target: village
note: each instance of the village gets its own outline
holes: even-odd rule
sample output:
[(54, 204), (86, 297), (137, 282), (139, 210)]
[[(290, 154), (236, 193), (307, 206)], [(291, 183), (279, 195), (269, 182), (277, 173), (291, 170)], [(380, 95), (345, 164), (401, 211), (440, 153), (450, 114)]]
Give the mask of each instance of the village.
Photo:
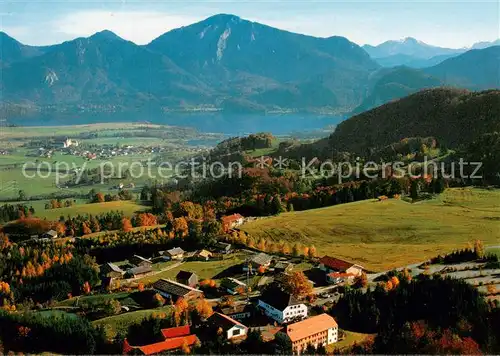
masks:
[[(125, 339), (123, 353), (155, 354), (180, 350), (197, 344), (207, 336), (203, 334), (207, 327), (218, 331), (228, 343), (237, 344), (245, 340), (251, 330), (258, 330), (266, 341), (272, 341), (279, 335), (286, 335), (291, 341), (293, 353), (302, 354), (308, 348), (333, 351), (337, 343), (346, 337), (341, 326), (327, 311), (334, 307), (347, 288), (359, 288), (365, 290), (383, 281), (392, 281), (392, 288), (396, 288), (398, 282), (388, 273), (372, 273), (359, 264), (328, 255), (313, 258), (286, 256), (233, 246), (229, 243), (219, 241), (214, 247), (189, 252), (179, 247), (157, 252), (150, 256), (135, 255), (123, 263), (105, 263), (100, 266), (100, 274), (102, 281), (102, 293), (115, 293), (120, 290), (134, 288), (149, 292), (154, 298), (164, 300), (163, 305), (172, 305), (175, 309), (179, 304), (196, 305), (207, 302), (213, 310), (203, 323), (204, 328), (194, 330), (186, 320), (184, 325), (162, 329), (163, 341), (144, 345), (135, 345)], [(193, 263), (212, 265), (218, 262), (222, 264), (235, 256), (243, 257), (212, 278), (202, 278), (188, 267)], [(228, 233), (239, 227), (245, 220), (240, 214), (222, 217), (223, 228)], [(429, 266), (424, 265), (403, 270), (410, 279), (412, 275), (429, 273)], [(455, 267), (442, 267), (441, 273), (457, 272)], [(169, 278), (163, 278), (162, 274), (171, 270), (176, 272)], [(122, 306), (120, 314), (131, 312), (130, 307)], [(499, 269), (492, 269), (491, 276), (498, 275)], [(432, 267), (433, 274), (441, 272), (436, 267)]]
[(163, 153), (184, 153), (188, 152), (193, 154), (204, 151), (204, 148), (183, 146), (179, 145), (165, 145), (129, 144), (107, 143), (96, 145), (91, 145), (69, 138), (49, 142), (33, 151), (26, 156), (45, 158), (52, 158), (56, 153), (77, 157), (81, 157), (90, 160), (107, 160), (119, 157), (139, 156), (144, 158)]
[[(213, 313), (205, 322), (222, 331), (226, 341), (233, 343), (243, 342), (250, 330), (260, 330), (267, 341), (273, 340), (278, 333), (286, 334), (292, 342), (294, 353), (300, 354), (308, 347), (328, 347), (339, 341), (339, 327), (333, 317), (325, 313), (326, 306), (339, 299), (344, 286), (351, 284), (362, 275), (364, 270), (362, 266), (329, 256), (307, 260), (290, 256), (282, 256), (238, 248), (227, 242), (219, 242), (212, 248), (193, 251), (186, 251), (179, 247), (157, 252), (150, 256), (135, 255), (123, 263), (104, 263), (99, 267), (103, 293), (113, 293), (124, 288), (137, 288), (159, 295), (166, 301), (164, 305), (183, 303), (195, 304), (202, 300), (208, 302), (213, 309)], [(146, 345), (134, 345), (125, 340), (123, 353), (153, 354), (178, 350), (187, 345), (191, 347), (205, 336), (194, 334), (188, 325), (161, 330), (166, 339), (158, 343)], [(193, 261), (210, 264), (218, 261), (222, 263), (235, 255), (244, 255), (241, 263), (229, 267), (213, 279), (202, 280), (196, 272), (182, 268)], [(243, 218), (239, 213), (222, 218), (224, 229), (229, 232), (243, 223)], [(307, 293), (290, 290), (290, 280), (302, 275)], [(174, 278), (159, 278), (164, 271), (178, 270)], [(120, 313), (131, 312), (130, 308), (123, 306)], [(155, 266), (163, 264), (169, 266), (160, 270)], [(56, 238), (54, 234), (48, 233), (47, 237)], [(312, 267), (302, 272), (303, 267)]]

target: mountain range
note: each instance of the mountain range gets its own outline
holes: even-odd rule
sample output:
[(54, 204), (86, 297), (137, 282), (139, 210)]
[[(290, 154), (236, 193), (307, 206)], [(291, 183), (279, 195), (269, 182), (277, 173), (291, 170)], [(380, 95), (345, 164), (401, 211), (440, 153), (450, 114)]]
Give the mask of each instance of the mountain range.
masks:
[[(230, 15), (220, 14), (191, 25), (167, 32), (146, 45), (140, 46), (124, 39), (109, 31), (103, 31), (86, 38), (79, 38), (56, 45), (39, 47), (25, 45), (0, 31), (0, 68), (2, 75), (0, 86), (4, 107), (20, 107), (36, 110), (139, 110), (144, 107), (162, 110), (222, 110), (236, 112), (263, 111), (305, 111), (338, 113), (365, 110), (424, 88), (451, 85), (477, 90), (499, 87), (499, 46), (459, 54), (450, 52), (439, 52), (410, 40), (406, 47), (425, 47), (427, 55), (456, 56), (431, 67), (420, 70), (406, 67), (384, 68), (363, 48), (343, 37), (320, 38), (288, 32)], [(396, 46), (387, 44), (373, 51), (396, 53)], [(416, 48), (395, 55), (415, 55)]]
[(376, 46), (364, 45), (363, 49), (383, 67), (392, 67), (402, 65), (408, 66), (414, 68), (424, 68), (439, 64), (445, 60), (466, 52), (473, 49), (483, 49), (494, 46), (500, 45), (500, 39), (490, 42), (479, 42), (474, 44), (469, 48), (462, 48), (456, 49), (439, 47), (430, 45), (411, 37), (408, 37), (402, 40), (390, 40), (382, 43)]

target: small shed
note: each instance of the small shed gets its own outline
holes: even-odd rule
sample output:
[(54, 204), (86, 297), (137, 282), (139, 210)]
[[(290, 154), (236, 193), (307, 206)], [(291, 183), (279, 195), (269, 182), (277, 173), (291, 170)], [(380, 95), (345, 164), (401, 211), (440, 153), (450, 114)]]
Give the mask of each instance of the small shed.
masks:
[(183, 284), (193, 288), (197, 286), (198, 284), (198, 276), (193, 272), (185, 271), (181, 270), (176, 276), (176, 281)]

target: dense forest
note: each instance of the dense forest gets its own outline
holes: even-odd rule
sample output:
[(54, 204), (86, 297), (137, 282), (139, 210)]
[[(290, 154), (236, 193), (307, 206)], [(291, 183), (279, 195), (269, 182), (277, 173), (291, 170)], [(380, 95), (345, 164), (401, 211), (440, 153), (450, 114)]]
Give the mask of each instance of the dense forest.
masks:
[(500, 326), (500, 310), (492, 303), (488, 303), (477, 289), (464, 281), (446, 277), (422, 275), (413, 280), (406, 270), (393, 275), (387, 282), (382, 282), (374, 289), (370, 289), (365, 293), (360, 290), (349, 290), (331, 312), (345, 329), (368, 333), (378, 333), (373, 344), (366, 345), (362, 353), (388, 354), (443, 353), (461, 354), (494, 353), (500, 349), (500, 339), (497, 331)]

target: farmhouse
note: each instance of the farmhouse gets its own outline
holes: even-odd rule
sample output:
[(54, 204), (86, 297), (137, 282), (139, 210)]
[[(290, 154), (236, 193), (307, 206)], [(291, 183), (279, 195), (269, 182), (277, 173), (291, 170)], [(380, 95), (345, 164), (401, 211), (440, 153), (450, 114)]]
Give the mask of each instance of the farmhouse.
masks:
[(359, 265), (341, 260), (333, 257), (327, 256), (323, 256), (319, 261), (319, 268), (325, 272), (327, 281), (334, 284), (340, 283), (352, 280), (363, 273), (363, 267)]
[(299, 354), (306, 349), (309, 344), (316, 348), (319, 346), (326, 346), (338, 341), (338, 326), (334, 318), (325, 313), (288, 325), (285, 332), (289, 337), (292, 343), (292, 349), (294, 353)]
[(221, 282), (221, 287), (226, 289), (228, 293), (229, 293), (233, 295), (239, 294), (240, 290), (246, 291), (247, 287), (248, 286), (244, 283), (234, 278), (230, 277), (226, 278), (224, 278)]
[(58, 237), (58, 235), (56, 231), (54, 230), (50, 230), (40, 236), (43, 238), (54, 239)]
[(221, 219), (222, 226), (224, 231), (226, 232), (230, 230), (243, 224), (244, 220), (243, 216), (239, 214), (232, 214), (234, 215), (224, 216)]
[(70, 148), (72, 145), (73, 147), (77, 147), (79, 146), (79, 142), (75, 140), (69, 139), (71, 138), (67, 138), (63, 140), (59, 139), (55, 140), (54, 145), (54, 147), (61, 148)]
[(169, 250), (160, 252), (164, 259), (169, 260), (182, 260), (184, 256), (185, 252), (182, 248), (178, 247), (176, 247)]
[(277, 273), (285, 273), (290, 272), (293, 268), (293, 264), (290, 262), (284, 261), (280, 261), (276, 263), (274, 267), (274, 271)]
[(152, 266), (150, 265), (144, 265), (136, 267), (127, 270), (126, 275), (128, 277), (135, 278), (143, 276), (151, 272), (152, 272)]
[(264, 253), (260, 253), (255, 255), (246, 261), (243, 265), (243, 271), (247, 271), (250, 269), (249, 268), (254, 271), (256, 271), (261, 267), (262, 267), (266, 268), (270, 266), (272, 260), (272, 256), (268, 255)]
[(251, 317), (253, 309), (253, 308), (252, 304), (236, 304), (232, 306), (223, 307), (219, 309), (219, 312), (236, 320), (241, 321)]
[(198, 284), (198, 277), (195, 273), (181, 270), (176, 276), (176, 281), (183, 284), (193, 288), (197, 286)]
[(222, 329), (224, 337), (228, 340), (242, 339), (246, 337), (248, 329), (245, 325), (242, 324), (238, 321), (226, 315), (216, 312), (208, 319), (209, 323), (214, 326), (217, 330)]
[(102, 277), (114, 278), (115, 279), (122, 278), (125, 273), (121, 268), (116, 265), (112, 263), (105, 263), (107, 264), (103, 264), (100, 268), (100, 273)]
[(202, 260), (208, 261), (213, 255), (210, 251), (204, 249), (199, 252), (198, 251), (197, 257)]
[(175, 281), (165, 279), (161, 279), (153, 284), (153, 288), (160, 294), (164, 297), (170, 299), (175, 302), (178, 298), (182, 297), (186, 300), (191, 300), (199, 298), (203, 296), (203, 291), (188, 286)]
[(218, 242), (216, 246), (217, 247), (217, 251), (224, 254), (227, 254), (231, 252), (231, 248), (232, 248), (231, 244), (222, 242)]
[(129, 263), (132, 265), (139, 267), (142, 266), (150, 266), (152, 265), (152, 261), (143, 257), (138, 255), (134, 255), (133, 257), (129, 259)]
[(307, 306), (287, 292), (275, 287), (267, 289), (258, 299), (258, 307), (263, 310), (266, 315), (281, 324), (295, 320), (299, 320), (307, 317), (308, 313)]
[(196, 335), (190, 333), (190, 325), (177, 327), (160, 330), (165, 340), (157, 343), (141, 346), (131, 346), (125, 338), (123, 344), (123, 354), (138, 354), (149, 355), (180, 350), (184, 345), (191, 346), (195, 344), (198, 340)]

